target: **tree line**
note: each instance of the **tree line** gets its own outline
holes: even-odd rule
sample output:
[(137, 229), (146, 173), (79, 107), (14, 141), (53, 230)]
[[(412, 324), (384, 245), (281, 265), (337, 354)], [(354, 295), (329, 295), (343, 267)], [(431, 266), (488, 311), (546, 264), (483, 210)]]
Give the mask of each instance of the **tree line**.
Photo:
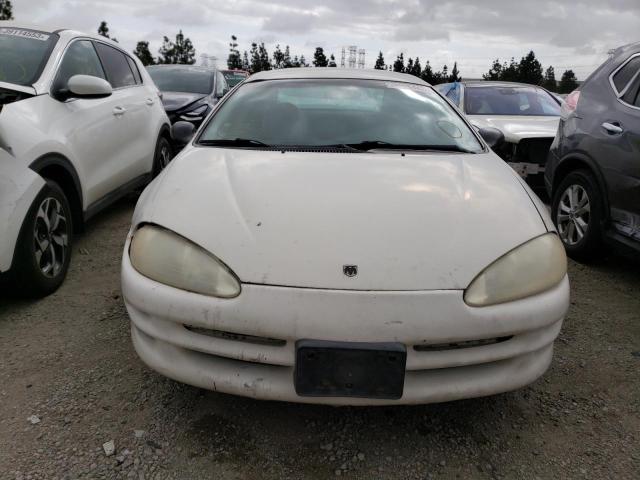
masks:
[[(535, 56), (535, 52), (531, 51), (517, 62), (513, 56), (508, 63), (495, 59), (487, 73), (483, 74), (484, 80), (512, 81), (542, 86), (548, 90), (561, 93), (569, 93), (579, 86), (574, 72), (570, 68), (564, 71), (559, 82), (556, 80), (554, 66), (549, 66), (545, 71)], [(282, 49), (278, 43), (271, 56), (263, 43), (252, 43), (250, 50), (240, 53), (237, 36), (231, 35), (227, 65), (231, 69), (241, 69), (254, 73), (265, 70), (311, 66), (304, 55), (291, 55), (289, 44)], [(149, 49), (149, 41), (139, 41), (133, 52), (145, 66), (157, 64), (194, 64), (196, 51), (190, 39), (180, 30), (173, 41), (165, 35), (157, 57), (153, 56)], [(392, 64), (386, 65), (383, 54), (380, 50), (374, 66), (375, 69), (388, 70), (414, 75), (433, 85), (450, 82), (461, 81), (460, 72), (456, 61), (449, 73), (446, 63), (440, 71), (435, 71), (427, 60), (422, 68), (419, 57), (413, 58), (409, 57), (405, 65), (404, 54), (400, 53)], [(322, 47), (316, 47), (311, 64), (315, 67), (337, 67), (334, 54), (327, 57)], [(0, 20), (13, 20), (13, 7), (10, 0), (0, 0)], [(110, 36), (107, 21), (102, 21), (98, 28), (98, 34), (117, 42), (116, 38)]]
[(483, 77), (486, 80), (494, 80), (520, 82), (541, 86), (551, 91), (561, 93), (570, 93), (578, 87), (577, 79), (574, 72), (570, 69), (564, 71), (562, 75), (559, 84), (556, 80), (554, 67), (550, 66), (543, 72), (543, 68), (540, 62), (536, 58), (534, 52), (530, 51), (527, 55), (523, 56), (519, 62), (512, 57), (510, 62), (501, 63), (499, 59), (495, 59), (490, 69)]

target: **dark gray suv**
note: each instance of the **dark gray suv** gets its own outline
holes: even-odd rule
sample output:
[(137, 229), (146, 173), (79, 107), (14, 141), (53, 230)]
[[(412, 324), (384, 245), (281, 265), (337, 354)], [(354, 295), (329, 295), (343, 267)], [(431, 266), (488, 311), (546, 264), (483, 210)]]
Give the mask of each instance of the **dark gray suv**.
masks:
[(580, 260), (588, 260), (596, 257), (605, 241), (625, 246), (640, 253), (640, 42), (617, 49), (576, 91), (568, 96), (562, 110), (558, 131), (549, 153), (545, 175), (545, 185), (552, 199), (552, 216), (569, 255)]

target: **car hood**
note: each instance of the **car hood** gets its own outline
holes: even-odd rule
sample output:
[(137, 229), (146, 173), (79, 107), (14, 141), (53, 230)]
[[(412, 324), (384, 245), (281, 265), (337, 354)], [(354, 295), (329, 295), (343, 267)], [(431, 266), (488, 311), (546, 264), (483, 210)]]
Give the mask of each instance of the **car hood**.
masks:
[[(469, 154), (329, 153), (309, 153), (189, 147), (145, 190), (134, 215), (134, 226), (145, 221), (161, 225), (195, 242), (221, 259), (246, 283), (333, 289), (376, 290), (412, 290), (463, 289), (489, 264), (516, 246), (547, 231), (532, 201), (512, 170), (493, 153)], [(358, 265), (358, 276), (348, 278), (343, 272), (344, 265)]]
[(468, 115), (467, 117), (472, 124), (480, 128), (491, 127), (497, 128), (503, 132), (505, 136), (505, 140), (512, 143), (518, 143), (521, 139), (528, 138), (555, 137), (558, 127), (559, 121), (559, 117), (551, 116), (496, 116), (474, 115)]
[(208, 95), (179, 92), (162, 92), (162, 102), (164, 107), (167, 112), (172, 112), (180, 110), (189, 105), (206, 97)]

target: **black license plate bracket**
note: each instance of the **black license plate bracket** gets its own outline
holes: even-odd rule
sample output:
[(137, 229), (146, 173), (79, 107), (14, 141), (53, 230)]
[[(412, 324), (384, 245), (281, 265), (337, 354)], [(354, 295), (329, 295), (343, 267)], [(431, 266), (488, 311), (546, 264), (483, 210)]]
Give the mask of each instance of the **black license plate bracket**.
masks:
[(296, 343), (295, 389), (299, 396), (330, 397), (352, 397), (382, 399), (401, 399), (403, 392), (406, 364), (406, 348), (404, 344), (393, 342), (375, 343), (353, 342), (337, 342), (310, 340), (301, 340)]

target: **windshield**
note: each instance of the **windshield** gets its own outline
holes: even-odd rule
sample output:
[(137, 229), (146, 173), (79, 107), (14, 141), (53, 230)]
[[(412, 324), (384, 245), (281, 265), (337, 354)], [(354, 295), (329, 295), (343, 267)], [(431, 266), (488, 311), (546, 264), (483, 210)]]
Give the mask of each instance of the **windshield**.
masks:
[(247, 83), (239, 87), (210, 120), (199, 139), (200, 144), (237, 145), (252, 146), (291, 146), (306, 147), (337, 146), (369, 150), (394, 147), (476, 152), (482, 151), (482, 146), (466, 124), (443, 99), (428, 86), (407, 83), (372, 80), (338, 79), (314, 79), (310, 80), (277, 80)]
[(246, 79), (249, 75), (245, 72), (235, 71), (224, 71), (222, 72), (229, 87), (232, 88), (242, 81)]
[(476, 87), (467, 87), (465, 91), (465, 112), (469, 115), (506, 115), (529, 116), (560, 116), (560, 105), (550, 94), (540, 88), (523, 86), (478, 86)]
[(0, 81), (26, 86), (30, 86), (39, 78), (50, 53), (58, 38), (56, 34), (49, 34), (33, 30), (2, 27), (0, 31)]
[(160, 91), (169, 92), (181, 92), (199, 94), (211, 94), (213, 87), (214, 71), (194, 69), (195, 68), (180, 66), (159, 66), (155, 67), (148, 67), (147, 69), (153, 81)]

